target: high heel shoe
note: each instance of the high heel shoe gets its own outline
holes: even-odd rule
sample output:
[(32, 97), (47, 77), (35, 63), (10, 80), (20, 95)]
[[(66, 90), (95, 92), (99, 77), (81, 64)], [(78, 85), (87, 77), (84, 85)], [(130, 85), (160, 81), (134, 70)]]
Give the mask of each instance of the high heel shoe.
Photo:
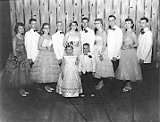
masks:
[(96, 87), (96, 90), (100, 90), (104, 85), (103, 80), (101, 80)]
[(132, 90), (131, 86), (126, 86), (123, 88), (123, 92), (130, 92), (128, 91)]

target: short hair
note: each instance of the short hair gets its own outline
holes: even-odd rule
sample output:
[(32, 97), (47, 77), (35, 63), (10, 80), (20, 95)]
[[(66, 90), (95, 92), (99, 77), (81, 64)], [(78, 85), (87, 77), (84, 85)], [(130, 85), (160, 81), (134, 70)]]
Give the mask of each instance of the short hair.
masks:
[(85, 43), (84, 42), (83, 47), (86, 46), (90, 47), (90, 44), (89, 43)]
[(143, 20), (145, 20), (148, 24), (149, 20), (147, 17), (143, 17), (140, 19), (140, 21)]
[(116, 17), (113, 15), (109, 15), (108, 19), (109, 21), (109, 18), (113, 17), (116, 21)]
[(128, 21), (132, 22), (130, 23), (133, 24), (131, 27), (133, 30), (134, 25), (133, 21), (131, 18), (128, 18), (124, 20), (126, 21), (124, 22)]
[(56, 24), (61, 23), (63, 22), (61, 21), (57, 21)]
[(100, 21), (100, 22), (103, 26), (103, 20), (100, 18), (96, 18), (95, 21)]
[(81, 21), (86, 20), (89, 22), (89, 18), (85, 17), (81, 19), (83, 20)]
[(15, 26), (14, 31), (17, 35), (18, 31), (18, 27), (20, 26), (24, 27), (24, 24), (20, 22), (18, 22)]
[(29, 22), (30, 25), (32, 21), (36, 21), (35, 22), (38, 20), (34, 19), (30, 19)]

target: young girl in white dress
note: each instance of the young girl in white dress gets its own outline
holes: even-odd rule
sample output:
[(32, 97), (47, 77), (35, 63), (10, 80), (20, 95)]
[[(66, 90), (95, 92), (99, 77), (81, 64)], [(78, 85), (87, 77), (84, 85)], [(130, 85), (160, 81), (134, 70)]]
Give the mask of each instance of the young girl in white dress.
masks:
[(66, 54), (67, 55), (63, 56), (62, 63), (62, 67), (61, 65), (62, 71), (60, 75), (59, 79), (57, 83), (56, 92), (60, 94), (65, 97), (78, 97), (81, 92), (82, 94), (82, 88), (81, 81), (78, 71), (78, 57), (73, 54), (73, 48), (70, 44), (66, 45), (66, 50), (65, 48)]

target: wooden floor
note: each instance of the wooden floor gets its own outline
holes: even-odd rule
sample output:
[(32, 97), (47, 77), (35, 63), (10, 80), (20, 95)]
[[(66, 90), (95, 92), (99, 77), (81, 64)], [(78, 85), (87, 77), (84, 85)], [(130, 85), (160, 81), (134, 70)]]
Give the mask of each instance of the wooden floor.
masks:
[(30, 94), (26, 97), (21, 97), (14, 88), (7, 91), (1, 90), (0, 93), (0, 102), (1, 100), (0, 109), (0, 122), (160, 122), (159, 113), (159, 80), (158, 75), (159, 77), (159, 70), (152, 68), (152, 66), (148, 67), (146, 66), (142, 68), (144, 80), (144, 84), (136, 83), (132, 84), (134, 89), (131, 92), (125, 93), (122, 92), (122, 88), (124, 84), (122, 81), (114, 80), (110, 81), (106, 80), (106, 84), (104, 88), (97, 92), (94, 98), (89, 97), (81, 98), (64, 98), (55, 93), (48, 93), (45, 91), (40, 91), (38, 92), (34, 90), (32, 86), (29, 87)]

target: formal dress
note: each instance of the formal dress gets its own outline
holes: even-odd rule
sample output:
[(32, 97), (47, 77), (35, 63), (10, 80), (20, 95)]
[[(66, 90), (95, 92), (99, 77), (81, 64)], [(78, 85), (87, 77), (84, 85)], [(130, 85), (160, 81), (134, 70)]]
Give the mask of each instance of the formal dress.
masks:
[(24, 40), (20, 39), (16, 36), (13, 38), (16, 38), (16, 55), (17, 59), (14, 59), (14, 55), (13, 52), (11, 52), (5, 66), (4, 71), (2, 78), (2, 87), (20, 87), (31, 83), (29, 79), (29, 68), (30, 70), (28, 59), (27, 61), (27, 56), (24, 44)]
[[(69, 35), (69, 36), (67, 40), (67, 43), (73, 43), (73, 54), (77, 56), (78, 56), (82, 53), (81, 50), (81, 46), (80, 37), (77, 35), (78, 36), (74, 35), (74, 36), (70, 34)], [(78, 47), (77, 45), (78, 43)]]
[[(54, 50), (50, 51), (46, 50), (40, 50), (36, 59), (35, 58), (35, 62), (31, 70), (31, 78), (34, 82), (41, 83), (48, 83), (57, 82), (59, 77), (60, 69), (58, 62), (58, 61), (54, 52)], [(47, 47), (45, 46), (49, 47), (52, 43), (51, 44), (52, 40), (50, 39), (51, 40), (45, 39), (44, 40), (42, 44), (42, 47)]]
[(62, 76), (62, 72), (60, 75), (57, 85), (56, 90), (57, 93), (62, 94), (62, 96), (67, 97), (78, 97), (81, 92), (82, 94), (82, 89), (81, 80), (78, 72), (78, 68), (76, 64), (77, 60), (77, 56), (64, 56), (63, 61), (63, 63), (64, 65), (62, 70), (63, 74), (63, 78)]
[(94, 46), (95, 38), (94, 30), (91, 29), (87, 27), (86, 30), (84, 30), (80, 31), (81, 37), (81, 41), (82, 49), (83, 51), (83, 45), (84, 43), (88, 43), (90, 46), (90, 51), (92, 54)]
[(64, 38), (64, 33), (61, 31), (57, 31), (56, 33), (52, 35), (52, 41), (55, 53), (58, 60), (62, 59), (62, 58), (64, 54), (64, 48), (63, 44)]
[[(98, 78), (103, 78), (114, 77), (113, 65), (111, 61), (108, 56), (107, 47), (106, 48), (104, 52), (102, 54), (101, 51), (102, 53), (103, 42), (103, 38), (100, 36), (96, 36), (95, 38), (96, 40), (93, 53), (95, 55), (96, 63), (96, 70), (95, 77)], [(100, 61), (99, 56), (102, 55), (104, 60), (102, 61)]]
[(151, 63), (152, 54), (152, 50), (153, 40), (152, 33), (147, 26), (144, 30), (144, 32), (142, 35), (141, 32), (138, 38), (138, 42), (139, 44), (137, 48), (137, 53), (138, 59), (140, 59), (144, 60), (144, 63)]
[(27, 59), (32, 59), (33, 63), (34, 62), (37, 56), (39, 50), (38, 49), (38, 41), (40, 36), (39, 33), (38, 33), (32, 29), (31, 29), (25, 33), (25, 46), (27, 53)]
[(126, 35), (125, 37), (124, 35), (123, 47), (121, 51), (121, 55), (119, 65), (117, 69), (115, 75), (116, 73), (116, 78), (120, 80), (130, 80), (132, 82), (138, 81), (142, 81), (142, 77), (141, 70), (138, 60), (137, 54), (136, 53), (136, 49), (134, 48), (130, 48), (130, 45), (133, 45), (133, 40), (131, 36)]

